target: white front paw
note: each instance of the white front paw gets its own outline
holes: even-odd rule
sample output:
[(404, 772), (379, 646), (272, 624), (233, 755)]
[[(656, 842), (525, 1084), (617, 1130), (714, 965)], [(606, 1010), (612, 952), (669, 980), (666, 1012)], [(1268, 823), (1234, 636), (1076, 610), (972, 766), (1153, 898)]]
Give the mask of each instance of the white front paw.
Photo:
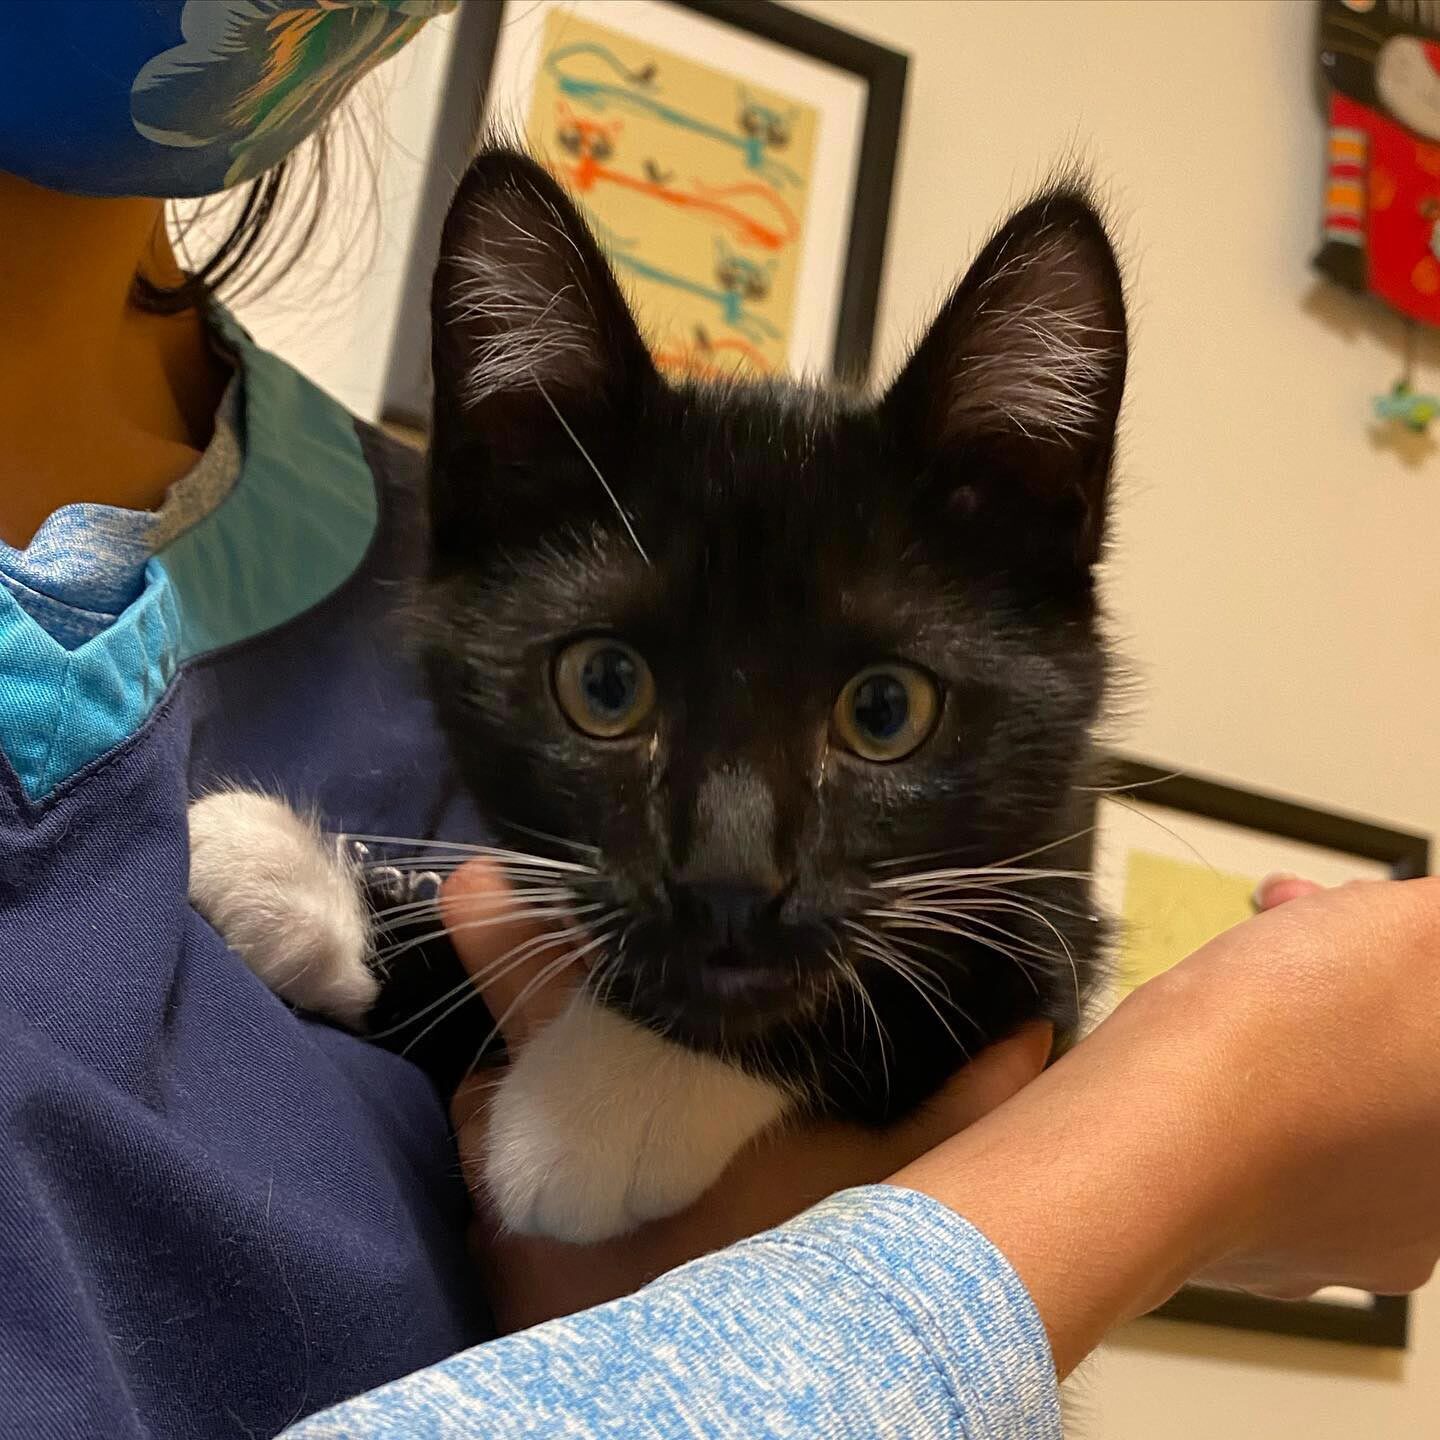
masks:
[(376, 998), (379, 986), (366, 964), (370, 941), (369, 923), (357, 875), (317, 826), (274, 797), (241, 790), (216, 792), (194, 802), (189, 809), (190, 847), (189, 899), (254, 973), (288, 1002), (357, 1029)]
[(741, 1146), (784, 1113), (790, 1098), (782, 1091), (719, 1060), (678, 1046), (580, 995), (516, 1057), (495, 1093), (483, 1175), (503, 1225), (510, 1230), (580, 1243), (600, 1241), (681, 1209), (709, 1188)]

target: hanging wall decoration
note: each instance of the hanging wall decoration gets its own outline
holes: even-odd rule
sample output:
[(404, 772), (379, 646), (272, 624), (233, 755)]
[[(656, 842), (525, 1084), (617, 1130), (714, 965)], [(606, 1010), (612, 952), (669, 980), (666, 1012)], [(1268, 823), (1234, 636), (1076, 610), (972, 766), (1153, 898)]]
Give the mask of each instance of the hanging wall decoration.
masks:
[(1413, 383), (1414, 330), (1420, 325), (1440, 326), (1440, 0), (1320, 0), (1319, 60), (1328, 113), (1328, 158), (1322, 246), (1314, 261), (1321, 274), (1352, 291), (1376, 298), (1402, 317), (1406, 328), (1402, 373), (1387, 392), (1375, 400), (1376, 417), (1422, 435), (1440, 412), (1440, 397), (1416, 392)]

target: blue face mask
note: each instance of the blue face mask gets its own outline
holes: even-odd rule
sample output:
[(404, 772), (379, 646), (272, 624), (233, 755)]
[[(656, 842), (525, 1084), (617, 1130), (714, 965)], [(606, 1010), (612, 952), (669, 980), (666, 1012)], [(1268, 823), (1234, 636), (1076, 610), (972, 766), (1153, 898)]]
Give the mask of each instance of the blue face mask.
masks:
[(453, 9), (458, 0), (30, 0), (0, 0), (0, 169), (57, 191), (96, 196), (190, 197), (207, 195), (255, 177), (283, 158), (314, 130), (366, 72), (404, 46), (431, 16)]

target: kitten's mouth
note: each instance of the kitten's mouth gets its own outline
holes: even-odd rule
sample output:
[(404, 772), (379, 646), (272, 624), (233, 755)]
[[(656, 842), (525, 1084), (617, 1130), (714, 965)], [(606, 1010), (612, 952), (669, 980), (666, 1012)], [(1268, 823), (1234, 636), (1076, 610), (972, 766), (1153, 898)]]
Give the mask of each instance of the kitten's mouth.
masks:
[(625, 973), (615, 979), (612, 990), (614, 1002), (630, 1014), (690, 1043), (706, 1045), (743, 1040), (809, 1012), (823, 987), (815, 944), (803, 931), (763, 948), (732, 944), (701, 946), (674, 941), (627, 952)]
[(714, 951), (698, 963), (690, 987), (697, 1000), (722, 1008), (733, 1006), (751, 1011), (758, 1007), (786, 1007), (796, 998), (797, 978), (795, 971), (731, 948)]

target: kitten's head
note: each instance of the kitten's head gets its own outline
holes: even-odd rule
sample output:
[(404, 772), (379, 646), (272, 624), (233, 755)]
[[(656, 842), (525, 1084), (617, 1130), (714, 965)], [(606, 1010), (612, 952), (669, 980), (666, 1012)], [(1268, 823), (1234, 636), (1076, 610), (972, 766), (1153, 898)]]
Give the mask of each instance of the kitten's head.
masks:
[(1019, 211), (990, 241), (878, 403), (804, 386), (672, 384), (658, 375), (611, 270), (565, 192), (529, 159), (495, 150), (474, 162), (448, 220), (435, 292), (432, 499), (436, 554), (427, 642), (438, 699), (468, 784), (518, 843), (581, 863), (574, 877), (614, 1004), (699, 1046), (766, 1045), (789, 1028), (859, 1021), (859, 997), (940, 1017), (969, 1049), (1036, 1013), (1073, 1021), (1085, 948), (1066, 915), (1085, 909), (1082, 886), (1062, 895), (1034, 875), (963, 873), (985, 867), (1058, 868), (1048, 846), (1069, 834), (1105, 670), (1092, 593), (1127, 355), (1121, 282), (1101, 223), (1078, 190), (1059, 186)]

